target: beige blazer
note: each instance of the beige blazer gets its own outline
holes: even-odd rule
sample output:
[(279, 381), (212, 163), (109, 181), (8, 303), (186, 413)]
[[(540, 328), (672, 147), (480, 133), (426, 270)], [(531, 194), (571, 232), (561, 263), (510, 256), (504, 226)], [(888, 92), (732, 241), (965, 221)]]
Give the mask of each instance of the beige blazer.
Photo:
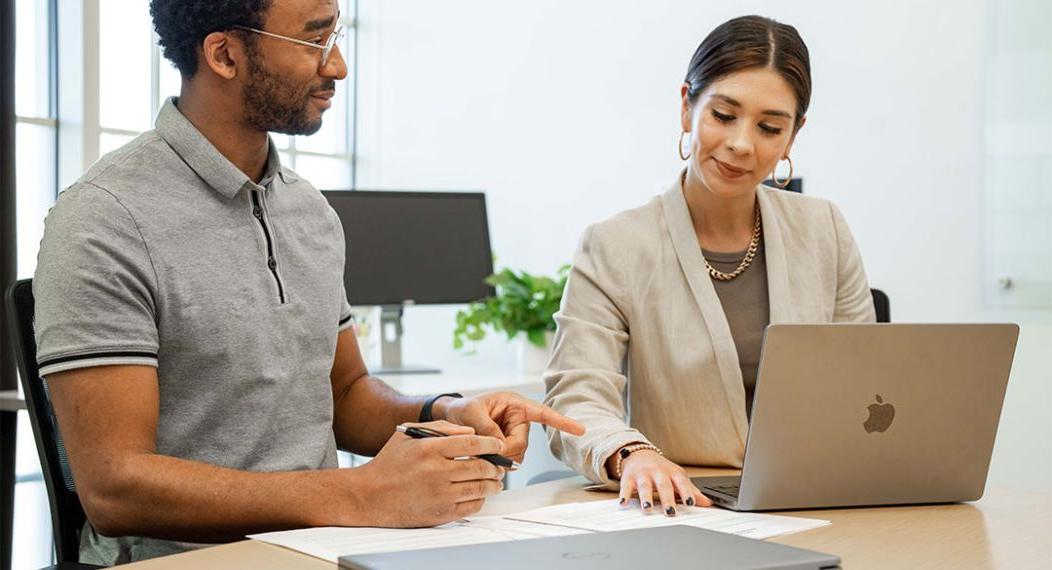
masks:
[[(673, 187), (647, 204), (586, 228), (572, 266), (560, 311), (554, 316), (558, 326), (552, 356), (544, 375), (547, 390), (546, 405), (585, 424), (588, 432), (580, 438), (549, 429), (549, 444), (555, 456), (594, 481), (610, 484), (603, 463), (621, 446), (638, 440), (655, 444), (675, 463), (741, 467), (748, 427), (743, 381), (735, 346), (721, 304), (707, 272), (678, 177)], [(872, 300), (859, 251), (839, 210), (826, 200), (760, 186), (757, 190), (763, 225), (771, 323), (819, 323), (876, 320)]]

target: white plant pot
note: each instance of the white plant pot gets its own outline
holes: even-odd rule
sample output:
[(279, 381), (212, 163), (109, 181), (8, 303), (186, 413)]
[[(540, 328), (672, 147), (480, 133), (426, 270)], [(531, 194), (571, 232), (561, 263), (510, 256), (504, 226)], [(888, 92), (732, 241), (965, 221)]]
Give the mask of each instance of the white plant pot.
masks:
[(520, 373), (527, 374), (540, 374), (546, 366), (549, 358), (554, 334), (548, 331), (545, 335), (545, 348), (540, 348), (529, 341), (525, 334), (519, 334), (516, 340), (517, 343), (518, 367)]

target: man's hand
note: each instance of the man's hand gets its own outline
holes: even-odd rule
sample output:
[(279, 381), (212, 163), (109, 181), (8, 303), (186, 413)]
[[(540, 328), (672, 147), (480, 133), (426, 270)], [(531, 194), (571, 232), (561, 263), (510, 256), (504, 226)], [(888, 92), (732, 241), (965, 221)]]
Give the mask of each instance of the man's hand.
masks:
[[(439, 525), (479, 512), (486, 497), (501, 492), (504, 470), (476, 457), (485, 454), (499, 454), (505, 449), (498, 439), (474, 435), (473, 429), (441, 421), (407, 425), (427, 427), (448, 434), (448, 437), (414, 439), (396, 431), (374, 459), (358, 469), (369, 476), (365, 488), (347, 489), (359, 500), (364, 499), (374, 518), (369, 524), (386, 527), (418, 527)], [(349, 520), (335, 524), (355, 524)]]
[(441, 398), (435, 404), (434, 418), (442, 418), (453, 423), (471, 427), (480, 435), (493, 437), (502, 440), (504, 444), (504, 455), (518, 462), (523, 460), (527, 445), (530, 422), (537, 422), (574, 435), (582, 435), (586, 432), (583, 425), (560, 414), (548, 407), (512, 392), (494, 392), (463, 399)]

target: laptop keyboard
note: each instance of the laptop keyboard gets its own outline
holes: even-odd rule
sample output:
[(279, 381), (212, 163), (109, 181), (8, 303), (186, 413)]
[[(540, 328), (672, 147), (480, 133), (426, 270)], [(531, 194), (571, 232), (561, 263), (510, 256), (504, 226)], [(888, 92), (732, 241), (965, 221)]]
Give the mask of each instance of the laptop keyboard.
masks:
[(732, 485), (712, 485), (703, 487), (703, 489), (709, 489), (730, 496), (737, 498), (739, 491), (739, 485), (734, 484)]

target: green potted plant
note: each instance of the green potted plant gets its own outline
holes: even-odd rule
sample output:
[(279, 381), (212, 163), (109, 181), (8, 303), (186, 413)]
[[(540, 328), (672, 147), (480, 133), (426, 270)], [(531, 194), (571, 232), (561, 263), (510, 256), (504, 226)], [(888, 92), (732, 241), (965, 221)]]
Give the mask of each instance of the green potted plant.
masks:
[(509, 341), (524, 332), (519, 339), (519, 357), (520, 369), (524, 372), (539, 372), (546, 364), (550, 342), (556, 327), (553, 314), (558, 311), (570, 266), (564, 264), (553, 277), (532, 275), (524, 271), (516, 271), (506, 268), (486, 278), (485, 282), (496, 288), (496, 294), (470, 304), (467, 309), (457, 312), (453, 340), (454, 348), (463, 349), (467, 341), (479, 341), (485, 337), (488, 329), (504, 333)]

